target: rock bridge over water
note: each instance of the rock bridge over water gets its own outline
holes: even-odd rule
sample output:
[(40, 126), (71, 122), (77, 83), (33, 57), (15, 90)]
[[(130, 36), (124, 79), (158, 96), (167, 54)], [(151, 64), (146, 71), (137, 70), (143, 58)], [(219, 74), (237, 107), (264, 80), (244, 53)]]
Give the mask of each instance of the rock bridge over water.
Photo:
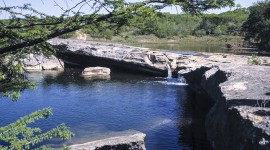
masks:
[(182, 59), (182, 55), (175, 54), (156, 51), (152, 51), (147, 48), (143, 48), (137, 47), (127, 46), (119, 44), (101, 43), (89, 41), (72, 40), (54, 39), (48, 42), (60, 50), (56, 56), (65, 62), (65, 67), (79, 67), (81, 68), (98, 66), (107, 67), (111, 69), (120, 71), (140, 73), (158, 76), (167, 76), (168, 70), (167, 72), (169, 66), (176, 74), (177, 60)]

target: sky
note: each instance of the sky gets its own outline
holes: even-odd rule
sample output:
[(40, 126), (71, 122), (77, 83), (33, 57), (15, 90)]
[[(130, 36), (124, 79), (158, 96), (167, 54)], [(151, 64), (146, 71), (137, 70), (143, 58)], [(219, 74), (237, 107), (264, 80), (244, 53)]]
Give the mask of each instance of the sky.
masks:
[[(79, 1), (80, 0), (0, 0), (0, 7), (9, 6), (21, 6), (26, 3), (30, 3), (32, 6), (34, 8), (41, 12), (43, 12), (50, 15), (54, 15), (56, 16), (61, 14), (61, 12), (63, 12), (59, 6), (57, 6), (57, 4), (58, 4), (62, 6), (64, 9), (69, 8)], [(248, 7), (252, 5), (252, 4), (263, 0), (236, 0), (235, 2), (236, 4), (240, 4), (243, 7)], [(161, 11), (163, 12), (167, 12), (175, 14), (180, 13), (181, 13), (181, 9), (180, 8), (176, 9), (176, 7), (172, 6), (173, 7), (168, 7)], [(223, 8), (221, 9), (210, 10), (205, 13), (221, 13), (230, 10), (230, 8)], [(86, 13), (91, 13), (91, 10), (88, 5), (81, 9)], [(0, 18), (5, 18), (9, 17), (4, 13), (0, 13)], [(139, 1), (141, 0), (127, 0), (130, 2), (134, 2)], [(103, 9), (103, 13), (106, 13), (105, 9), (104, 11)], [(58, 3), (56, 4), (55, 2), (57, 2)]]

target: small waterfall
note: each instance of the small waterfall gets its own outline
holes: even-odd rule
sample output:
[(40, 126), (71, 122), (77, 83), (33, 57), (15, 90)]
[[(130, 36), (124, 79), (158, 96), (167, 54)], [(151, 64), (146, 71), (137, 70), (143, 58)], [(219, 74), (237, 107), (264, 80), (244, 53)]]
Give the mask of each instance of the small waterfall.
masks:
[(169, 79), (172, 78), (172, 73), (171, 68), (169, 64), (167, 64), (168, 74), (167, 78)]
[(187, 85), (187, 83), (184, 77), (180, 76), (177, 77), (179, 78), (173, 78), (172, 76), (172, 72), (171, 68), (169, 64), (167, 64), (167, 67), (168, 75), (166, 79), (166, 81), (157, 81), (157, 82), (168, 85), (176, 85), (183, 86)]
[(187, 84), (186, 79), (182, 76), (179, 75), (178, 78), (178, 82), (182, 83)]

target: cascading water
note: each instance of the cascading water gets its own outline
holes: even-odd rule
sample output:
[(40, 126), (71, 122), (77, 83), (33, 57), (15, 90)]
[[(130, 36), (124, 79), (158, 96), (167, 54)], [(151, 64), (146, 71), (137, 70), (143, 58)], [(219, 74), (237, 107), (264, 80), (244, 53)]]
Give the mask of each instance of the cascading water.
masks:
[(169, 64), (167, 64), (168, 75), (166, 79), (166, 81), (155, 81), (157, 82), (168, 85), (177, 85), (182, 86), (187, 85), (186, 80), (185, 81), (184, 77), (180, 76), (177, 78), (173, 78), (172, 76), (172, 72), (171, 68)]
[(168, 74), (167, 79), (171, 79), (172, 77), (172, 73), (171, 68), (169, 64), (167, 64), (167, 66)]
[(182, 76), (179, 75), (178, 78), (178, 82), (185, 84), (187, 84), (186, 79)]

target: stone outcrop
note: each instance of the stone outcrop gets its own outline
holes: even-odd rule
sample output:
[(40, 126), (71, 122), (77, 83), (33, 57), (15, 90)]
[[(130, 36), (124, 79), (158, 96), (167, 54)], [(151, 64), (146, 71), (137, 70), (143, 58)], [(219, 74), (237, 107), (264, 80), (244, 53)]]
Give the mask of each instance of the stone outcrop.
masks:
[[(247, 56), (223, 54), (207, 54), (202, 56), (188, 56), (182, 63), (178, 65), (180, 75), (185, 77), (188, 82), (195, 91), (209, 96), (214, 104), (206, 116), (206, 132), (211, 144), (214, 149), (223, 150), (231, 149), (232, 150), (252, 150), (256, 149), (265, 150), (269, 149), (270, 145), (270, 94), (270, 66), (260, 66), (250, 64), (250, 57)], [(269, 58), (265, 57), (266, 58), (260, 57), (264, 60), (265, 65), (269, 65)]]
[(105, 79), (110, 78), (110, 74), (111, 70), (109, 68), (103, 67), (87, 67), (89, 68), (85, 68), (82, 73), (81, 76), (86, 78)]
[[(265, 150), (269, 149), (270, 145), (270, 102), (270, 68), (269, 66), (270, 58), (266, 57), (261, 57), (258, 59), (262, 65), (253, 65), (253, 58), (250, 56), (223, 54), (197, 53), (199, 54), (185, 56), (180, 54), (168, 53), (156, 51), (150, 51), (149, 49), (120, 45), (122, 44), (111, 44), (86, 41), (70, 40), (54, 39), (49, 41), (52, 45), (60, 50), (57, 57), (61, 58), (65, 63), (65, 67), (74, 66), (85, 68), (91, 66), (103, 66), (111, 68), (112, 70), (116, 69), (155, 74), (153, 75), (157, 76), (161, 75), (166, 76), (168, 70), (167, 65), (169, 64), (173, 71), (177, 70), (180, 76), (184, 76), (191, 87), (198, 93), (209, 97), (214, 105), (210, 107), (206, 117), (206, 132), (213, 148), (220, 150), (250, 150), (254, 149)], [(205, 101), (200, 102), (205, 104)]]
[(63, 62), (54, 56), (46, 57), (44, 55), (28, 54), (24, 60), (23, 58), (23, 67), (25, 71), (33, 71), (50, 70), (59, 70), (63, 69)]
[(125, 136), (121, 136), (113, 137), (101, 140), (94, 141), (82, 144), (78, 144), (70, 146), (72, 150), (146, 150), (144, 141), (146, 136), (145, 134), (141, 133), (138, 133), (134, 134)]
[[(175, 59), (176, 60), (180, 58), (173, 58), (169, 55), (163, 52), (156, 51), (152, 51), (147, 48), (143, 48), (137, 47), (127, 46), (120, 44), (101, 43), (97, 42), (76, 40), (64, 39), (53, 39), (47, 42), (60, 50), (57, 57), (61, 58), (65, 63), (65, 67), (75, 66), (84, 68), (98, 66), (107, 67), (113, 70), (117, 69), (118, 70), (135, 71), (133, 72), (139, 73), (139, 72), (151, 74), (158, 76), (167, 76), (167, 65), (169, 64), (174, 71), (177, 67)], [(174, 57), (180, 57), (183, 55), (174, 55)]]

